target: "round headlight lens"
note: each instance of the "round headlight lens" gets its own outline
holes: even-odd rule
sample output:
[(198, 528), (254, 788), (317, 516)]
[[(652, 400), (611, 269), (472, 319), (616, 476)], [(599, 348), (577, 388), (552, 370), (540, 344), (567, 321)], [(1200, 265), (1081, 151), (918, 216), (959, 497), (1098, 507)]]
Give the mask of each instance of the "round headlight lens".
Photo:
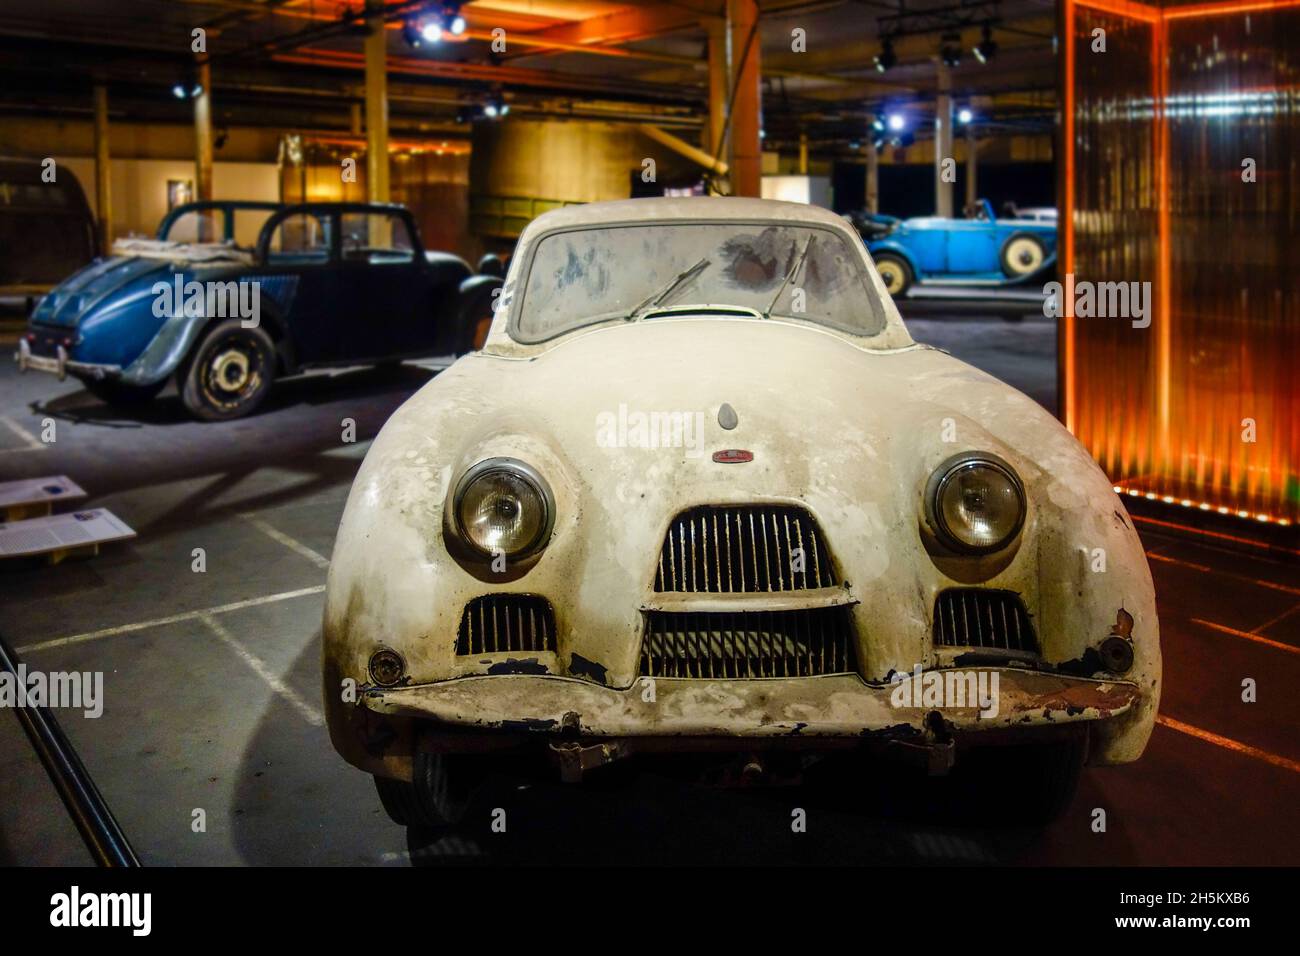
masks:
[(552, 519), (549, 497), (539, 476), (518, 462), (483, 462), (470, 470), (462, 480), (456, 503), (456, 514), (460, 532), (468, 544), (485, 555), (504, 554), (511, 558), (529, 553), (542, 544), (549, 531)]
[(1009, 465), (991, 458), (973, 457), (940, 467), (932, 505), (932, 515), (936, 529), (950, 545), (971, 552), (990, 552), (1003, 547), (1019, 532), (1025, 516), (1025, 503), (1021, 484)]

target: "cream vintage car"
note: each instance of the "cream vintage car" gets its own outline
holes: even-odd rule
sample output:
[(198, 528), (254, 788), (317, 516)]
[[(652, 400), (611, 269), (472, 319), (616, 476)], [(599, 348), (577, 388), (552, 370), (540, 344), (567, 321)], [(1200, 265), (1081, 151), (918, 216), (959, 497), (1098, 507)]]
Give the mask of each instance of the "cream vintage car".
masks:
[(1020, 745), (1019, 756), (995, 785), (1026, 818), (1046, 817), (1069, 801), (1081, 764), (1123, 764), (1141, 756), (1156, 717), (1161, 663), (1153, 585), (1142, 546), (1116, 493), (1082, 446), (1035, 401), (939, 350), (912, 342), (861, 241), (841, 218), (811, 206), (743, 199), (690, 198), (618, 201), (563, 208), (538, 217), (522, 234), (484, 347), (435, 377), (392, 416), (373, 443), (352, 488), (333, 551), (324, 617), (324, 694), (332, 743), (346, 760), (375, 777), (383, 805), (398, 824), (455, 823), (488, 773), (505, 762), (575, 782), (611, 763), (665, 755), (709, 768), (719, 780), (789, 780), (820, 759), (910, 758), (938, 774), (996, 744)]

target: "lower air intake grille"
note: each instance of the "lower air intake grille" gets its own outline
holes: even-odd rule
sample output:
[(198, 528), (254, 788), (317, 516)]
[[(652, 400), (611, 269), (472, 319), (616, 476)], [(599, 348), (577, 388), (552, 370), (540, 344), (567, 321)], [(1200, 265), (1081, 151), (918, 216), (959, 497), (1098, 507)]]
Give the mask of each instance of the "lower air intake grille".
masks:
[(457, 636), (456, 655), (469, 655), (505, 651), (556, 651), (556, 628), (553, 608), (544, 597), (522, 594), (485, 595), (474, 599), (464, 609)]
[(640, 665), (640, 675), (673, 678), (735, 679), (800, 677), (856, 672), (853, 626), (848, 606), (781, 611), (709, 612), (649, 612)]
[(681, 513), (674, 518), (661, 548), (654, 588), (656, 592), (774, 592), (829, 587), (837, 584), (824, 538), (812, 515), (799, 507), (762, 505), (758, 506), (703, 506)]
[(949, 589), (939, 593), (934, 610), (933, 639), (935, 645), (1010, 650), (1037, 653), (1038, 647), (1034, 627), (1019, 595), (1012, 591), (981, 589)]

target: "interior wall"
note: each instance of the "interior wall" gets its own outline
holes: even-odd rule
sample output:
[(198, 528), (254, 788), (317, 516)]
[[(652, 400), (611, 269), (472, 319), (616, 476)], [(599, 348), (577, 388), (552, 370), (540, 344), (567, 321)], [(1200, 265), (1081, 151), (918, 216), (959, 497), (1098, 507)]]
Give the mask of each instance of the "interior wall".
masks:
[[(168, 191), (170, 182), (188, 183), (192, 189), (195, 177), (195, 165), (189, 160), (112, 159), (110, 165), (113, 235), (118, 238), (130, 235), (152, 236), (164, 214), (168, 211)], [(213, 199), (240, 199), (278, 202), (280, 198), (279, 169), (275, 163), (240, 163), (216, 162), (213, 168)], [(92, 211), (96, 208), (96, 185), (93, 156), (55, 156), (58, 166), (75, 174), (83, 188)]]

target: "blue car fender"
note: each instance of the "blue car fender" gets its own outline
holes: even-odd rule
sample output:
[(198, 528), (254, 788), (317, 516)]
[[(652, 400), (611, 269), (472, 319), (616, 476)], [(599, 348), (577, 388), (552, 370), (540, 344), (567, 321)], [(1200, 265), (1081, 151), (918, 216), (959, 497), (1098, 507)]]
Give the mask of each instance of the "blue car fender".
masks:
[(868, 250), (874, 258), (878, 253), (889, 252), (904, 260), (911, 270), (914, 277), (920, 278), (922, 274), (919, 264), (910, 250), (902, 244), (889, 238), (868, 243)]

